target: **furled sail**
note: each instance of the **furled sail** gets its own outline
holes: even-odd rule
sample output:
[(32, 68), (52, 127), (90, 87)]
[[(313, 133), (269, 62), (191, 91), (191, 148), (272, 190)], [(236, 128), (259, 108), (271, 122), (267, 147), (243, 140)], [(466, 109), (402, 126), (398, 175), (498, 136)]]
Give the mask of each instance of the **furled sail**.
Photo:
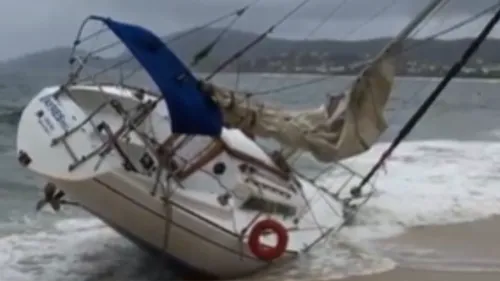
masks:
[(389, 98), (394, 83), (396, 58), (400, 49), (400, 42), (396, 41), (380, 55), (363, 71), (350, 89), (340, 95), (331, 96), (325, 104), (317, 108), (303, 111), (291, 111), (247, 99), (244, 94), (203, 82), (204, 91), (210, 94), (223, 110), (224, 120), (228, 125), (240, 128), (256, 136), (274, 139), (292, 151), (299, 150), (309, 151), (318, 160), (324, 162), (338, 161), (358, 154), (365, 151), (374, 144), (387, 127), (383, 114), (384, 108)]
[(373, 61), (370, 65), (364, 68), (349, 90), (339, 95), (329, 97), (325, 104), (315, 109), (300, 111), (291, 111), (260, 102), (248, 99), (247, 95), (226, 89), (207, 82), (200, 82), (204, 92), (210, 95), (223, 111), (224, 121), (228, 125), (240, 128), (246, 132), (256, 136), (275, 139), (287, 149), (286, 154), (301, 150), (310, 152), (319, 162), (335, 162), (361, 153), (370, 148), (387, 128), (387, 123), (384, 117), (383, 113), (393, 87), (396, 69), (396, 59), (400, 54), (404, 41), (424, 19), (446, 1), (440, 0), (431, 0), (428, 4)]

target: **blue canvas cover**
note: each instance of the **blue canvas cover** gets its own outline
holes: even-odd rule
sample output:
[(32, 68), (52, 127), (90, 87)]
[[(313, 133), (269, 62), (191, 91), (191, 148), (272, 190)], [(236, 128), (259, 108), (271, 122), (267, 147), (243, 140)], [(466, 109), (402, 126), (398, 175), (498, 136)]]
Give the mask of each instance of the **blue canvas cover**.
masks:
[(198, 87), (198, 81), (190, 71), (181, 61), (166, 45), (162, 40), (150, 31), (140, 26), (119, 22), (108, 18), (92, 17), (95, 19), (104, 22), (124, 44), (149, 74), (160, 90), (166, 102), (171, 121), (171, 129), (173, 133), (196, 135), (219, 136), (221, 132), (223, 123), (222, 112), (209, 95), (202, 93)]

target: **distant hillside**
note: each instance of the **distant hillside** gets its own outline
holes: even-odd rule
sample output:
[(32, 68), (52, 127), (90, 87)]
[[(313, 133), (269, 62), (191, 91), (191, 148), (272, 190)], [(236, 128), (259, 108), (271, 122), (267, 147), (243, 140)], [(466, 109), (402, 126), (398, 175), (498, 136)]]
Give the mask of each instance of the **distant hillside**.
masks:
[[(324, 54), (328, 57), (340, 59), (344, 58), (348, 61), (374, 56), (385, 46), (390, 42), (391, 38), (383, 38), (359, 41), (319, 40), (298, 41), (275, 38), (266, 38), (246, 54), (244, 59), (254, 59), (281, 56), (292, 51), (295, 56), (314, 53)], [(405, 55), (405, 59), (442, 64), (450, 64), (456, 61), (468, 45), (472, 42), (473, 38), (455, 40), (433, 40), (426, 42), (422, 40), (406, 40), (406, 46), (419, 45)], [(186, 37), (171, 44), (172, 49), (183, 59), (191, 58), (201, 48), (213, 40), (219, 33), (220, 29), (207, 29), (201, 32)], [(232, 31), (227, 33), (214, 50), (212, 56), (219, 59), (228, 57), (256, 38), (259, 34), (237, 31)], [(489, 63), (500, 63), (498, 52), (500, 45), (500, 39), (489, 39), (482, 46), (477, 56)]]
[[(298, 41), (275, 38), (267, 38), (245, 55), (242, 60), (247, 62), (251, 61), (253, 65), (261, 59), (285, 58), (299, 64), (309, 61), (312, 55), (319, 56), (322, 61), (334, 61), (343, 64), (360, 61), (375, 55), (389, 42), (390, 38), (384, 38), (360, 41), (313, 40), (309, 41)], [(420, 40), (407, 40), (408, 45), (418, 44), (420, 46), (405, 54), (405, 59), (440, 65), (449, 65), (456, 61), (472, 39), (463, 39), (459, 40), (434, 40), (427, 42)], [(61, 47), (34, 53), (0, 63), (0, 72), (17, 72), (27, 70), (38, 70), (67, 69), (70, 49)], [(256, 38), (257, 34), (239, 31), (229, 31), (215, 48), (209, 57), (199, 66), (198, 70), (211, 70), (222, 61)], [(186, 62), (190, 62), (194, 54), (214, 39), (219, 33), (221, 29), (205, 29), (169, 44), (179, 57)], [(480, 58), (479, 63), (483, 62), (489, 64), (500, 64), (500, 57), (498, 53), (500, 46), (500, 39), (489, 39), (483, 45), (476, 58)], [(95, 60), (91, 63), (97, 67), (110, 65), (128, 54), (123, 54), (116, 58)], [(164, 38), (168, 39), (179, 34), (175, 34)], [(262, 70), (267, 70), (264, 64)]]

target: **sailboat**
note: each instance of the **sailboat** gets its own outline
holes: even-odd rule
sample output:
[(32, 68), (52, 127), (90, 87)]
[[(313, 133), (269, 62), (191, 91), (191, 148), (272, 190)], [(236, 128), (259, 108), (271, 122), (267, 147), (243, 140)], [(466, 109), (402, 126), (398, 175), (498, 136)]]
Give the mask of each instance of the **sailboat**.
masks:
[[(197, 78), (157, 36), (143, 27), (98, 16), (91, 16), (84, 21), (75, 41), (75, 46), (84, 39), (83, 31), (89, 22), (100, 22), (118, 38), (158, 86), (159, 92), (120, 83), (83, 83), (78, 80), (90, 56), (70, 58), (76, 66), (65, 84), (43, 88), (28, 104), (20, 117), (17, 138), (18, 159), (21, 165), (46, 179), (45, 197), (39, 207), (48, 202), (57, 210), (64, 201), (80, 206), (141, 247), (156, 254), (180, 271), (202, 277), (222, 279), (246, 276), (295, 259), (345, 223), (345, 202), (293, 169), (285, 159), (298, 150), (309, 151), (318, 161), (331, 163), (360, 154), (374, 144), (387, 127), (382, 112), (391, 92), (395, 74), (395, 62), (402, 43), (429, 14), (442, 4), (442, 0), (432, 0), (388, 47), (363, 70), (349, 91), (336, 100), (331, 100), (321, 108), (299, 112), (292, 112), (244, 101), (244, 95)], [(259, 146), (252, 136), (273, 138), (288, 148), (286, 154), (269, 154)]]

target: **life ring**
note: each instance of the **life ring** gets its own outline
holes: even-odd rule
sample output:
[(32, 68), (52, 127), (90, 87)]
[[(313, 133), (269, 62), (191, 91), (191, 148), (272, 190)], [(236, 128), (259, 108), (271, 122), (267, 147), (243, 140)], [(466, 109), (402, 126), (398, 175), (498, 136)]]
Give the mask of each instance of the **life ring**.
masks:
[[(287, 230), (279, 223), (277, 221), (270, 219), (265, 219), (255, 224), (251, 231), (249, 236), (248, 245), (252, 253), (257, 257), (262, 260), (269, 261), (279, 258), (285, 251), (287, 247), (289, 238)], [(267, 231), (271, 231), (277, 235), (277, 242), (275, 246), (271, 247), (261, 244), (259, 240), (262, 234)]]

